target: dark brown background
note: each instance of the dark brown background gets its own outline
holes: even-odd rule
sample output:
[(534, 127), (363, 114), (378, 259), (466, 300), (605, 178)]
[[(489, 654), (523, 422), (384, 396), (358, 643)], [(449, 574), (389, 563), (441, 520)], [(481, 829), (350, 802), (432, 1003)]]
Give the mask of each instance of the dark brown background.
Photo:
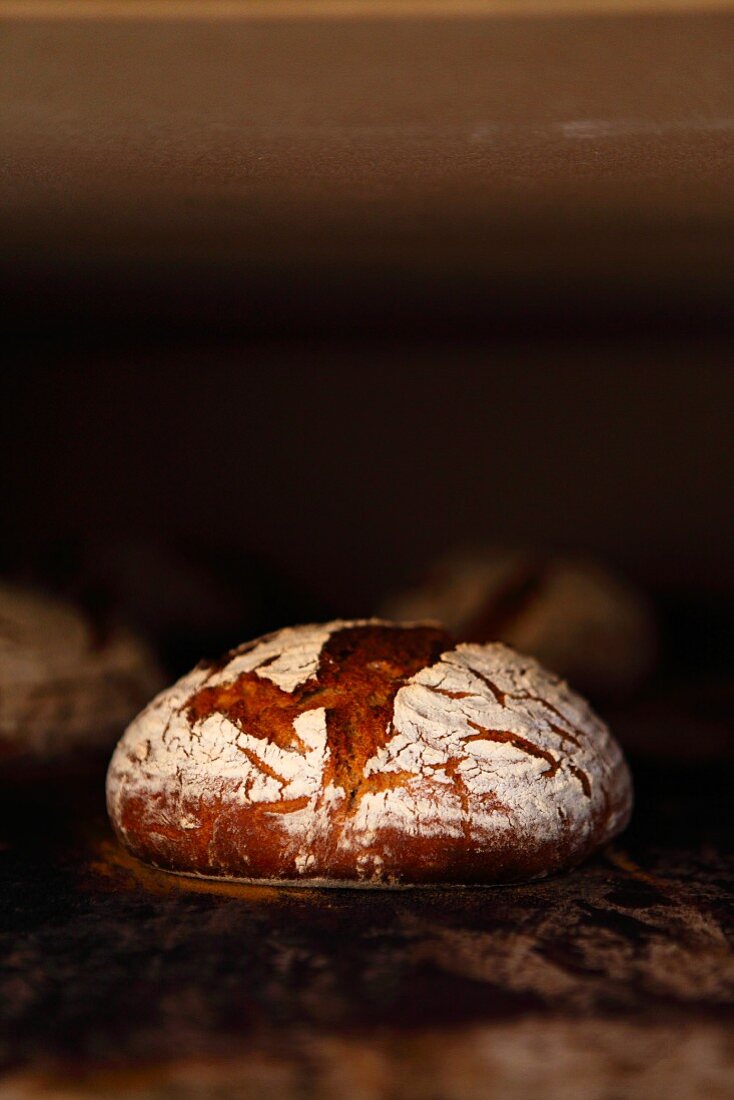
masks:
[(509, 17), (444, 17), (371, 18), (369, 2), (352, 5), (363, 17), (281, 19), (243, 18), (103, 18), (77, 19), (9, 19), (0, 45), (5, 95), (1, 130), (8, 163), (1, 196), (10, 222), (1, 252), (17, 320), (36, 330), (40, 313), (86, 332), (106, 321), (130, 328), (222, 329), (281, 335), (285, 331), (353, 332), (522, 329), (550, 325), (566, 334), (591, 323), (613, 329), (658, 319), (677, 329), (728, 318), (734, 134), (730, 13), (579, 14)]
[(465, 540), (520, 540), (603, 553), (659, 586), (701, 584), (709, 592), (729, 588), (734, 525), (731, 503), (734, 383), (727, 344), (710, 340), (687, 344), (636, 340), (633, 347), (618, 343), (502, 344), (491, 348), (451, 344), (337, 346), (306, 343), (244, 347), (95, 349), (73, 359), (50, 350), (46, 363), (26, 364), (11, 396), (12, 421), (4, 437), (9, 539), (19, 553), (34, 554), (34, 542), (111, 538), (131, 530), (204, 546), (230, 545), (263, 554), (294, 580), (351, 614), (367, 610), (386, 585), (405, 579), (430, 556)]
[(4, 155), (0, 281), (9, 372), (3, 383), (1, 567), (71, 592), (96, 610), (124, 610), (157, 644), (171, 674), (243, 637), (296, 619), (363, 612), (435, 554), (464, 541), (519, 541), (597, 553), (628, 570), (654, 593), (663, 639), (663, 672), (641, 697), (609, 714), (636, 776), (636, 816), (622, 839), (575, 872), (540, 883), (482, 891), (383, 893), (255, 890), (180, 880), (138, 865), (114, 843), (102, 806), (104, 765), (6, 781), (0, 800), (0, 1089), (19, 1095), (252, 1095), (462, 1100), (466, 1096), (567, 1096), (570, 1083), (592, 1097), (731, 1097), (731, 775), (734, 570), (731, 287), (734, 162), (733, 12), (638, 13), (504, 15), (382, 18), (355, 1), (350, 17), (314, 18), (296, 18), (217, 17), (182, 18), (182, 4), (137, 5), (137, 17), (111, 18), (104, 2), (44, 20), (36, 4), (16, 5), (0, 29), (0, 142)]
[(105, 18), (7, 19), (2, 37), (5, 232), (0, 250), (0, 282), (8, 311), (6, 338), (19, 379), (4, 397), (3, 468), (9, 475), (3, 555), (9, 567), (56, 546), (138, 531), (257, 552), (338, 611), (368, 610), (383, 588), (455, 541), (519, 539), (600, 551), (650, 581), (728, 589), (734, 536), (730, 290), (734, 121), (730, 13), (369, 18), (358, 18), (255, 19)]

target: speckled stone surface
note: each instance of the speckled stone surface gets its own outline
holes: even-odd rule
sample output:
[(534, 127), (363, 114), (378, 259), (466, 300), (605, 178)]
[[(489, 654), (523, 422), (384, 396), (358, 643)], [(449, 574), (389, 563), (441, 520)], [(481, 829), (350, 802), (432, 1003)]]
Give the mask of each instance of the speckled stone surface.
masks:
[(390, 892), (259, 888), (198, 882), (145, 868), (120, 849), (104, 819), (101, 777), (90, 773), (67, 785), (65, 795), (5, 793), (0, 840), (2, 874), (0, 1011), (2, 1018), (0, 1096), (239, 1096), (401, 1098), (525, 1097), (539, 1094), (561, 1098), (732, 1096), (734, 968), (730, 947), (732, 875), (729, 797), (732, 767), (719, 757), (669, 764), (632, 755), (638, 805), (629, 832), (585, 866), (539, 883), (481, 889)]

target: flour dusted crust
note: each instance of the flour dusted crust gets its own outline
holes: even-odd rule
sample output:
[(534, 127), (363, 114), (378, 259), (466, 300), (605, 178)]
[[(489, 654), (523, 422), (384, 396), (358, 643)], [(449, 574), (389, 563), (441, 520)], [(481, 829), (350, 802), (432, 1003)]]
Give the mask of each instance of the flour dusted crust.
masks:
[(148, 648), (128, 632), (118, 629), (101, 634), (81, 611), (64, 601), (21, 587), (0, 583), (0, 758), (51, 758), (70, 751), (111, 745), (140, 707), (159, 689), (162, 679)]
[(108, 813), (123, 843), (141, 859), (173, 871), (215, 877), (367, 886), (442, 883), (489, 883), (543, 875), (577, 862), (626, 826), (631, 807), (630, 777), (619, 747), (584, 701), (538, 663), (502, 645), (454, 645), (441, 629), (428, 625), (403, 625), (371, 620), (290, 628), (238, 648), (215, 664), (203, 664), (155, 699), (129, 727), (112, 757), (107, 780)]

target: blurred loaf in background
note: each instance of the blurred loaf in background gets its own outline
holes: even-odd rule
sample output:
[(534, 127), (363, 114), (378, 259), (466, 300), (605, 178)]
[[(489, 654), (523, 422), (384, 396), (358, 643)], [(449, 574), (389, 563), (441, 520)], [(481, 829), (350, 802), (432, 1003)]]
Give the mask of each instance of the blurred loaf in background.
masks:
[(163, 677), (151, 648), (133, 632), (118, 625), (96, 621), (72, 603), (40, 591), (3, 582), (0, 586), (0, 759), (30, 761), (57, 761), (78, 751), (107, 753), (130, 719), (162, 687)]
[(600, 699), (624, 699), (643, 684), (654, 668), (658, 646), (653, 610), (647, 598), (630, 583), (599, 562), (581, 557), (543, 554), (529, 549), (484, 548), (452, 553), (436, 562), (415, 586), (387, 597), (379, 612), (386, 617), (401, 620), (438, 619), (458, 640), (474, 642), (502, 641), (534, 657), (583, 692)]

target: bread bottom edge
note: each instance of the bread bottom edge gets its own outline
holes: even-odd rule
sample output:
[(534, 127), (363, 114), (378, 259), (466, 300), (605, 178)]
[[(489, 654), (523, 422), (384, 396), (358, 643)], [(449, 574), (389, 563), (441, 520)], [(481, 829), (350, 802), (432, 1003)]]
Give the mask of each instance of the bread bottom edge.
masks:
[(207, 875), (197, 872), (176, 870), (137, 859), (142, 865), (180, 878), (219, 884), (230, 884), (274, 888), (278, 887), (302, 889), (327, 889), (403, 891), (408, 890), (449, 890), (491, 889), (542, 880), (552, 875), (565, 873), (573, 869), (573, 866), (563, 870), (557, 869), (528, 877), (488, 882), (376, 882), (321, 878), (306, 879), (262, 878), (221, 875)]

